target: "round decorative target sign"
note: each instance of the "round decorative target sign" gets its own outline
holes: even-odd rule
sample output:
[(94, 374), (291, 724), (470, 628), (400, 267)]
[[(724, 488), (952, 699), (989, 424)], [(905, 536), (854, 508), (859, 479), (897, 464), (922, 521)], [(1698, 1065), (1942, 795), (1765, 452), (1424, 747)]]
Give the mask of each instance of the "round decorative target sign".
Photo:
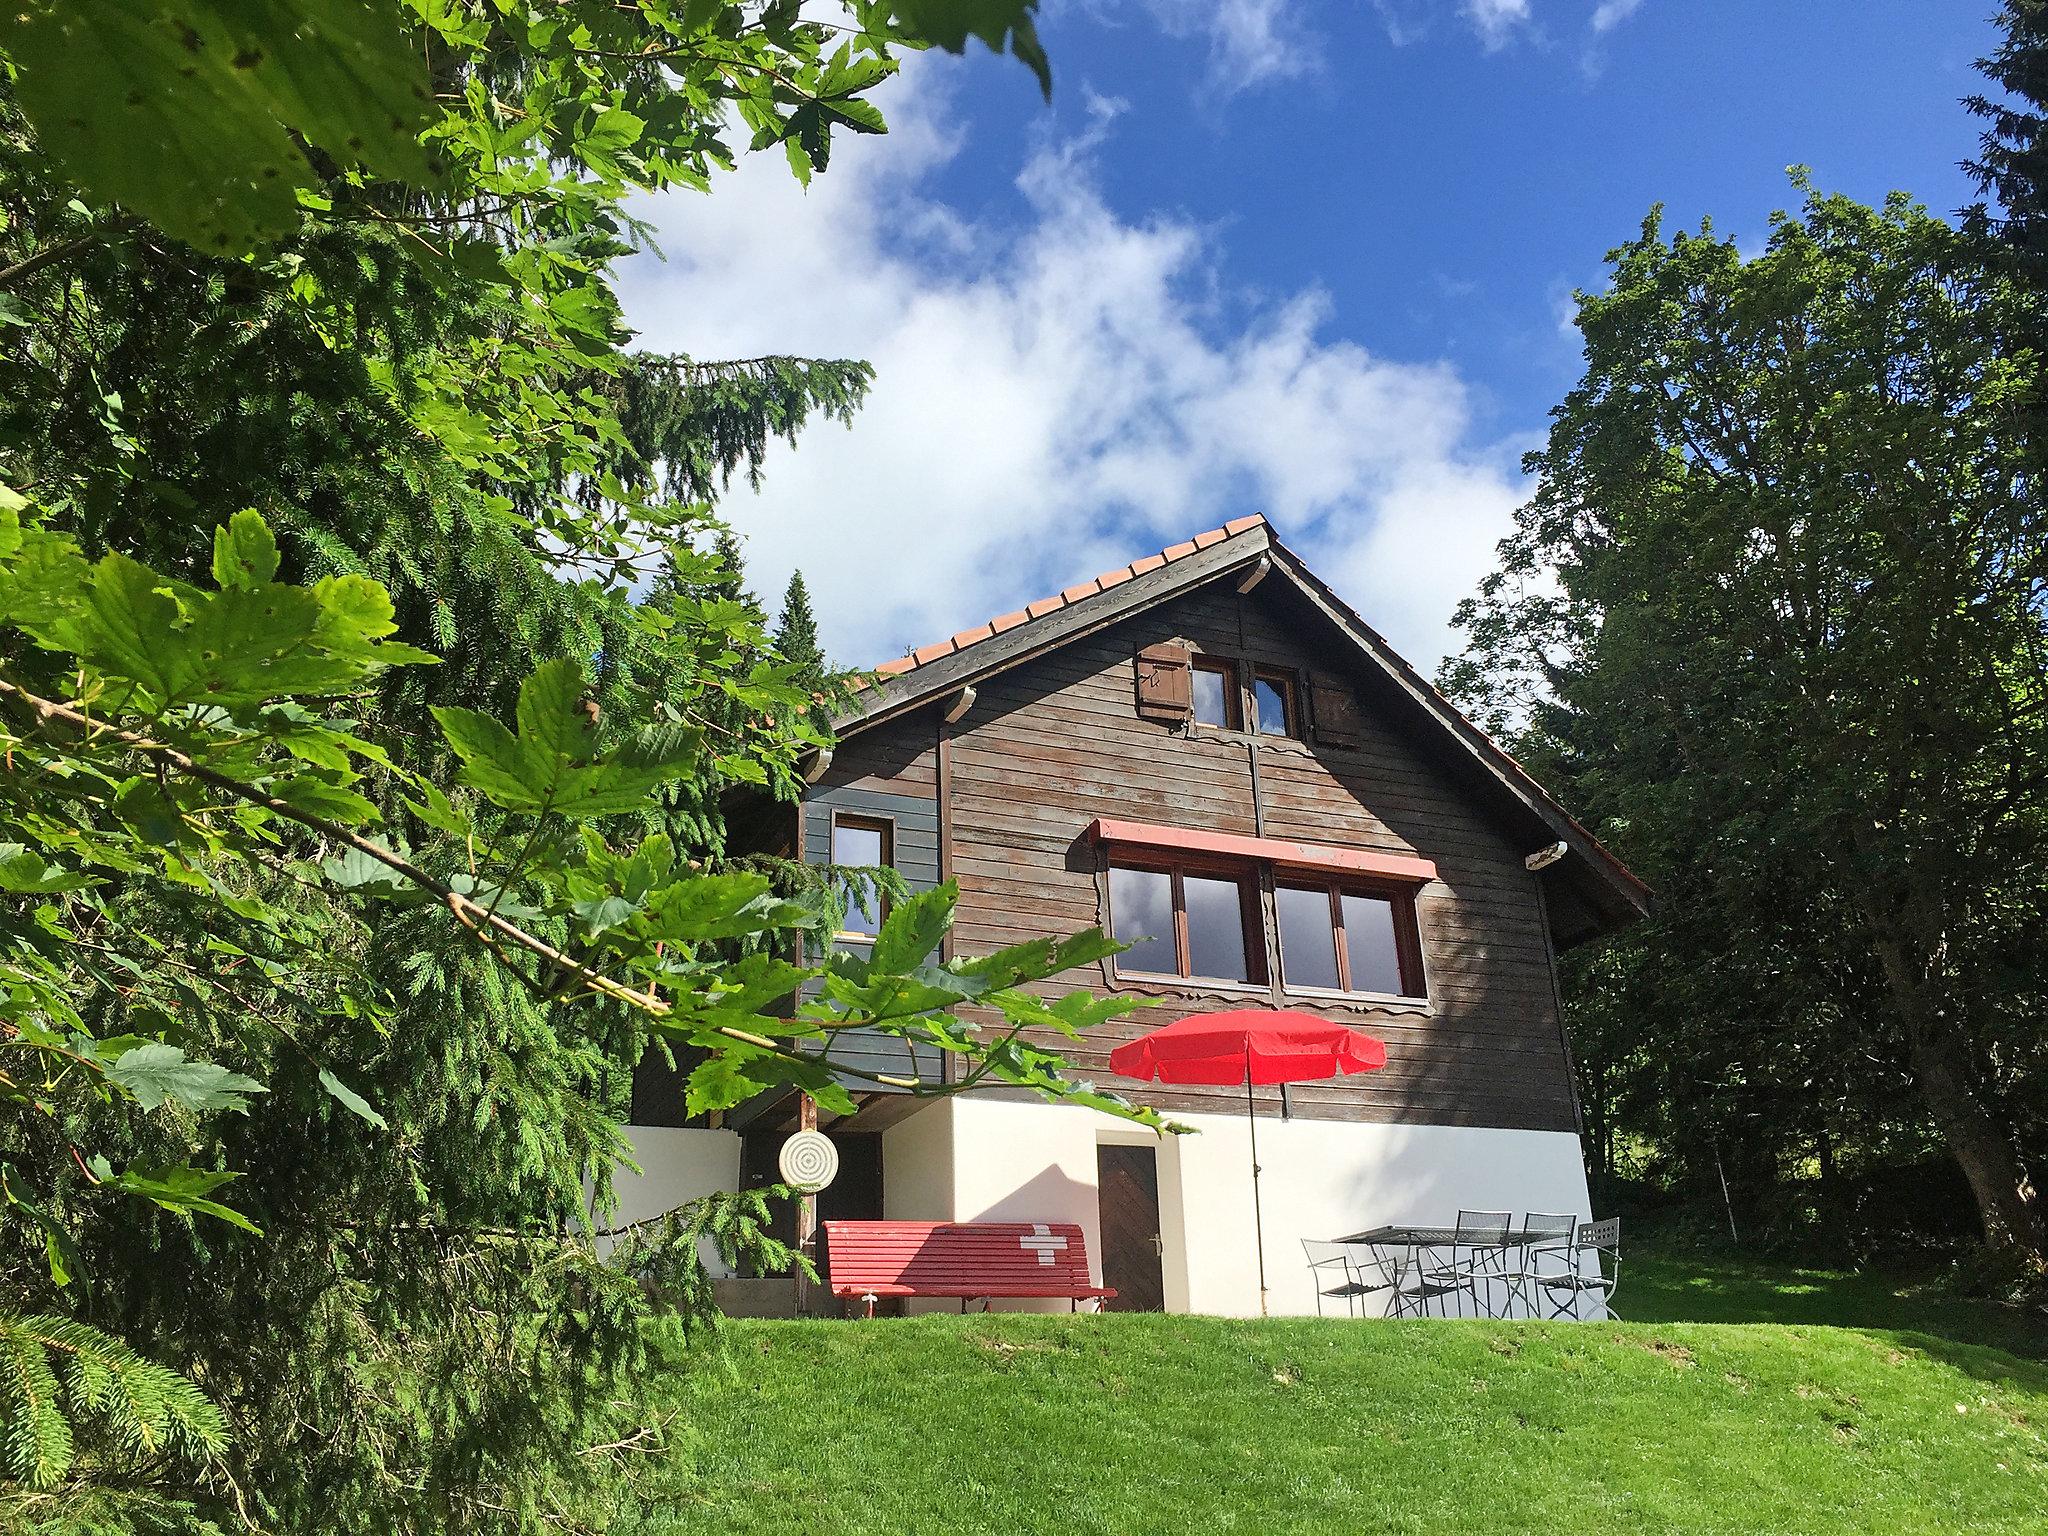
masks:
[(839, 1155), (836, 1147), (828, 1137), (819, 1131), (805, 1130), (790, 1136), (781, 1146), (778, 1159), (779, 1173), (787, 1185), (804, 1194), (814, 1194), (830, 1185), (838, 1172)]

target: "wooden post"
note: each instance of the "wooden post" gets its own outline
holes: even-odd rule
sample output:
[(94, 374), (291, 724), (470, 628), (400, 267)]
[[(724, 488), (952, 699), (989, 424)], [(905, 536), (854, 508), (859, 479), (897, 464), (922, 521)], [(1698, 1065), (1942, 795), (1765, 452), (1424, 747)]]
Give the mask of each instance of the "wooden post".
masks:
[[(816, 1263), (817, 1196), (807, 1192), (800, 1197), (797, 1214), (797, 1246), (803, 1257)], [(798, 1128), (800, 1132), (818, 1130), (817, 1102), (807, 1093), (799, 1093)], [(810, 1311), (810, 1283), (799, 1269), (795, 1279), (795, 1310), (798, 1317), (808, 1316)]]

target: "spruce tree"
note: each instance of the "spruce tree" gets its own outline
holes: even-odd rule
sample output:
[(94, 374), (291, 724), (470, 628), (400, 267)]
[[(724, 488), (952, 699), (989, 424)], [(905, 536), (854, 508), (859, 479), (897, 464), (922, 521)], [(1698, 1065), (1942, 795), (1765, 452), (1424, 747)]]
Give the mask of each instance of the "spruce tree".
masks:
[[(608, 272), (630, 239), (629, 194), (709, 184), (732, 159), (718, 132), (741, 97), (759, 136), (808, 178), (827, 154), (815, 99), (836, 48), (840, 110), (891, 72), (892, 25), (872, 25), (850, 67), (838, 28), (740, 10), (585, 7), (588, 27), (542, 27), (487, 6), (391, 12), (395, 64), (424, 73), (405, 110), (451, 120), (434, 177), (408, 186), (376, 174), (419, 154), (420, 119), (382, 112), (355, 141), (319, 138), (363, 104), (321, 95), (346, 73), (311, 71), (264, 95), (291, 50), (327, 46), (311, 26), (237, 60), (234, 101), (280, 115), (282, 195), (233, 224), (257, 146), (197, 132), (217, 52), (86, 71), (70, 8), (33, 7), (8, 22), (0, 66), (0, 291), (10, 362), (0, 373), (0, 506), (97, 555), (115, 548), (171, 580), (211, 586), (216, 524), (257, 506), (275, 527), (283, 582), (369, 576), (390, 591), (399, 640), (442, 662), (394, 671), (347, 706), (394, 772), (360, 781), (394, 844), (431, 843), (416, 784), (455, 781), (434, 706), (470, 707), (506, 719), (536, 661), (566, 657), (595, 670), (588, 706), (609, 723), (743, 708), (748, 657), (766, 643), (736, 560), (721, 574), (703, 504), (813, 417), (847, 420), (871, 377), (864, 363), (774, 357), (727, 364), (625, 354)], [(0, 1527), (33, 1479), (176, 1491), (191, 1525), (342, 1532), (559, 1529), (580, 1492), (621, 1475), (640, 1430), (633, 1373), (678, 1323), (649, 1309), (635, 1272), (597, 1262), (587, 1237), (620, 1150), (618, 1094), (644, 1035), (616, 1002), (562, 999), (488, 953), (433, 906), (371, 913), (320, 882), (320, 850), (295, 846), (232, 892), (169, 878), (145, 860), (107, 867), (93, 947), (45, 948), (68, 982), (69, 1025), (101, 1040), (162, 1036), (265, 1087), (227, 1113), (139, 1112), (111, 1097), (59, 1118), (10, 1099), (0, 1123), (9, 1204), (0, 1231), (0, 1325), (14, 1369), (0, 1385), (0, 1429), (35, 1436), (47, 1454), (0, 1465)], [(226, 1436), (168, 1381), (158, 1395), (191, 1422), (190, 1444), (136, 1433), (141, 1416), (49, 1405), (48, 1352), (118, 1378), (123, 1349), (176, 1370), (218, 1404)], [(121, 1168), (243, 1169), (232, 1203), (261, 1236), (109, 1194), (70, 1138)], [(635, 815), (706, 867), (722, 862), (716, 792), (728, 773), (774, 773), (747, 739)], [(665, 630), (632, 598), (652, 557), (675, 573), (666, 601), (688, 619)], [(90, 116), (133, 152), (82, 157), (62, 113)], [(10, 770), (0, 817), (10, 838), (43, 785)], [(49, 664), (11, 633), (0, 646), (8, 678), (36, 684)], [(185, 91), (189, 136), (129, 126), (137, 101), (175, 112)], [(14, 961), (44, 943), (11, 902), (0, 927)], [(480, 852), (512, 822), (478, 802)], [(11, 1382), (45, 1405), (33, 1419), (14, 1412)], [(75, 1462), (48, 1451), (66, 1425), (78, 1435)]]
[(1998, 213), (1980, 207), (1972, 212), (2036, 262), (2048, 258), (2048, 0), (2006, 0), (1996, 18), (2004, 34), (1999, 46), (1976, 67), (2007, 96), (1999, 101), (1978, 93), (1966, 99), (1968, 110), (1986, 122), (1977, 157), (1964, 163), (1982, 193), (1996, 201)]
[(816, 620), (802, 571), (794, 570), (784, 592), (779, 619), (774, 635), (775, 648), (782, 660), (802, 669), (801, 676), (810, 681), (822, 681), (830, 668), (821, 645)]

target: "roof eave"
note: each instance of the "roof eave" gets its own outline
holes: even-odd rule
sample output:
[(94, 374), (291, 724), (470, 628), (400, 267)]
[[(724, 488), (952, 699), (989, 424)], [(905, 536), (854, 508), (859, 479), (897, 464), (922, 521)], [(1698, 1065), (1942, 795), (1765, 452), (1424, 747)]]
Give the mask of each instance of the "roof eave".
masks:
[(833, 720), (835, 734), (864, 730), (928, 704), (982, 678), (1017, 665), (1170, 600), (1185, 591), (1257, 560), (1275, 546), (1269, 528), (1262, 522), (1188, 555), (1157, 565), (1126, 580), (895, 675), (863, 691), (856, 706)]

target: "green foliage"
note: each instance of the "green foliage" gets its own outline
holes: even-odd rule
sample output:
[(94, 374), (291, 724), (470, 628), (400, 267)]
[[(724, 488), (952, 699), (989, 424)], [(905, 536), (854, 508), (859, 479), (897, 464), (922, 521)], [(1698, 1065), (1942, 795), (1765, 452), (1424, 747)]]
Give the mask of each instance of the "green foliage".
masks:
[(1048, 101), (1051, 96), (1050, 64), (1038, 39), (1033, 18), (1038, 0), (898, 0), (892, 9), (909, 30), (950, 51), (962, 52), (969, 38), (979, 38), (995, 53), (1009, 52), (1031, 69)]
[[(0, 889), (0, 1270), (26, 1310), (67, 1311), (204, 1384), (235, 1431), (210, 1469), (173, 1456), (121, 1469), (89, 1457), (33, 1504), (35, 1519), (74, 1527), (394, 1531), (551, 1529), (658, 1429), (641, 1396), (648, 1347), (700, 1318), (709, 1298), (697, 1237), (767, 1268), (795, 1257), (769, 1240), (760, 1193), (679, 1213), (601, 1254), (626, 1080), (650, 1039), (703, 1060), (702, 1103), (794, 1081), (844, 1104), (836, 1042), (875, 1026), (960, 1055), (970, 1072), (1082, 1096), (1051, 1055), (1015, 1043), (1025, 1017), (1089, 1023), (1101, 1006), (1030, 989), (1091, 949), (1025, 948), (987, 966), (795, 966), (790, 953), (821, 954), (841, 878), (725, 855), (722, 796), (735, 783), (789, 797), (840, 685), (777, 652), (708, 502), (811, 420), (848, 421), (872, 377), (865, 363), (775, 357), (728, 363), (628, 354), (608, 274), (639, 236), (629, 196), (708, 184), (742, 147), (780, 151), (800, 177), (826, 167), (833, 131), (879, 131), (869, 96), (905, 49), (982, 37), (1032, 59), (1031, 4), (988, 5), (928, 36), (886, 4), (804, 16), (793, 6), (575, 0), (538, 10), (481, 0), (77, 8), (27, 4), (0, 15), (0, 327)], [(927, 904), (902, 952), (942, 930), (947, 913)], [(90, 1413), (56, 1403), (84, 1444)]]
[[(106, 1076), (132, 1096), (143, 1110), (154, 1110), (170, 1098), (195, 1111), (243, 1109), (248, 1095), (264, 1091), (260, 1083), (212, 1063), (190, 1060), (181, 1047), (153, 1040), (127, 1049), (106, 1065)], [(105, 1042), (94, 1042), (104, 1050)]]
[(567, 658), (544, 663), (519, 686), (516, 736), (488, 715), (455, 706), (435, 707), (434, 715), (463, 766), (461, 779), (501, 808), (540, 815), (552, 812), (579, 818), (640, 810), (657, 787), (690, 773), (696, 758), (697, 732), (647, 728), (616, 750), (598, 753), (597, 706), (589, 697), (582, 666)]
[[(1976, 159), (1966, 164), (1981, 192), (1994, 198), (1999, 208), (1998, 231), (2038, 266), (2048, 249), (2048, 130), (2048, 34), (2048, 4), (2041, 0), (2004, 0), (1996, 19), (2004, 34), (1998, 47), (1976, 67), (2005, 94), (1998, 100), (1974, 94), (1964, 103), (1985, 125)], [(1989, 220), (1989, 214), (1980, 208), (1977, 216)]]
[(82, 1456), (112, 1467), (140, 1467), (159, 1460), (190, 1463), (218, 1455), (226, 1445), (226, 1426), (219, 1409), (182, 1375), (137, 1356), (125, 1343), (83, 1323), (67, 1318), (0, 1313), (0, 1471), (29, 1489), (47, 1489), (71, 1474)]
[(393, 25), (389, 8), (366, 0), (329, 0), (286, 7), (219, 0), (119, 0), (85, 9), (53, 0), (24, 0), (6, 11), (0, 42), (17, 67), (19, 96), (71, 180), (101, 199), (122, 204), (164, 230), (208, 250), (239, 251), (296, 225), (299, 195), (320, 185), (301, 142), (340, 162), (399, 179), (425, 180), (429, 166), (418, 136), (429, 124), (431, 85), (422, 53)]
[[(822, 689), (832, 669), (822, 647), (816, 619), (801, 569), (793, 572), (786, 586), (774, 635), (775, 648), (779, 656), (796, 670), (797, 680)], [(825, 722), (815, 717), (822, 712), (822, 705), (814, 714), (814, 722), (822, 726)]]
[(1504, 566), (1459, 613), (1471, 641), (1445, 682), (1515, 740), (1517, 752), (1595, 822), (1659, 893), (1656, 918), (1567, 971), (1597, 1146), (1618, 1121), (1657, 1138), (1704, 1184), (1722, 1150), (1751, 1186), (1812, 1158), (1830, 1179), (1858, 1160), (1908, 1159), (1941, 1145), (1967, 1175), (1987, 1238), (2038, 1251), (2042, 1236), (2026, 1170), (2047, 1151), (2041, 937), (2048, 912), (2048, 636), (2039, 607), (2048, 561), (2037, 460), (2042, 298), (1971, 238), (1897, 197), (1878, 210), (1815, 193), (1799, 217), (1778, 216), (1766, 253), (1749, 260), (1710, 230), (1666, 238), (1655, 218), (1612, 258), (1609, 286), (1579, 299), (1587, 369), (1529, 467), (1542, 481), (1502, 551)]

